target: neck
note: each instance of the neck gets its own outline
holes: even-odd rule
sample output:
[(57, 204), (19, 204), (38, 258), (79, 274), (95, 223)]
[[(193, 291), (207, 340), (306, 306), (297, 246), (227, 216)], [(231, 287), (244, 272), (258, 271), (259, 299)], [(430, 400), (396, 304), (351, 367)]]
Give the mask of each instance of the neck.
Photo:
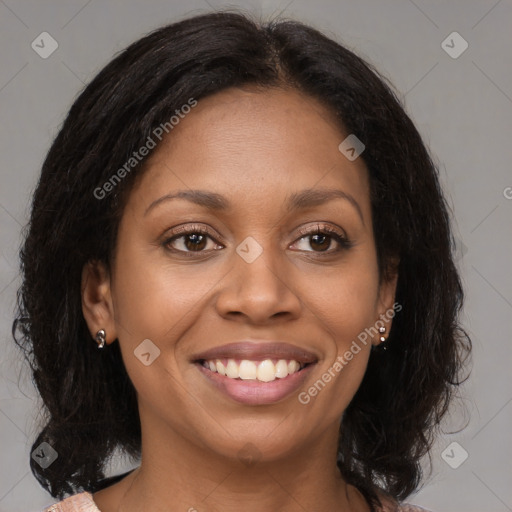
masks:
[(140, 467), (119, 483), (96, 494), (94, 498), (101, 512), (154, 512), (176, 510), (195, 512), (210, 510), (257, 512), (276, 510), (284, 512), (302, 512), (306, 510), (333, 510), (349, 512), (369, 511), (368, 505), (360, 493), (344, 481), (336, 465), (336, 448), (338, 433), (338, 425), (321, 434), (308, 445), (279, 459), (267, 460), (259, 454), (256, 447), (250, 445), (237, 458), (222, 456), (204, 447), (200, 447), (163, 425), (159, 428), (146, 429), (142, 424), (142, 457)]

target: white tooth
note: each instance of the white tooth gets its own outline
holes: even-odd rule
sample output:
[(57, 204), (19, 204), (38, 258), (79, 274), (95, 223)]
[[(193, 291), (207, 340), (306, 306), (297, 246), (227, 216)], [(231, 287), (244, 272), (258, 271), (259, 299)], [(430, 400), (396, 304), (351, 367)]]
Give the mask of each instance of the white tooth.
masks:
[(300, 364), (295, 360), (291, 360), (288, 364), (288, 373), (291, 374), (292, 374), (298, 371), (300, 367)]
[(218, 373), (224, 376), (226, 375), (226, 369), (224, 365), (221, 360), (216, 360), (216, 368)]
[(217, 370), (215, 363), (212, 361), (208, 361), (209, 368), (212, 372), (216, 372)]
[(244, 380), (255, 380), (257, 376), (257, 367), (255, 363), (251, 361), (247, 360), (241, 360), (239, 367), (239, 377)]
[(239, 377), (239, 368), (235, 361), (232, 359), (228, 359), (228, 362), (226, 368), (226, 373), (227, 377), (235, 379)]
[(287, 377), (289, 373), (288, 370), (288, 365), (286, 361), (286, 360), (281, 359), (276, 363), (275, 368), (275, 374), (277, 378), (283, 378)]
[(257, 378), (259, 381), (268, 382), (275, 380), (276, 376), (275, 366), (271, 360), (268, 359), (261, 362), (260, 363), (257, 368)]

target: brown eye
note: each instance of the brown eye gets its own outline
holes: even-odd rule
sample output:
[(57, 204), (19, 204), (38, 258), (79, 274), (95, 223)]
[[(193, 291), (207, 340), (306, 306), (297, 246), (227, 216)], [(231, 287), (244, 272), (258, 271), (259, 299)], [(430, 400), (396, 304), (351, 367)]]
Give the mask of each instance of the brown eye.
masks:
[(328, 226), (317, 225), (313, 229), (309, 228), (303, 229), (300, 232), (301, 238), (292, 244), (300, 251), (331, 254), (349, 248), (353, 245), (342, 231)]
[(315, 234), (310, 236), (310, 246), (314, 249), (322, 252), (328, 250), (332, 241), (332, 237), (328, 235), (324, 234)]
[(213, 240), (206, 229), (192, 226), (192, 227), (178, 229), (178, 233), (167, 239), (163, 242), (164, 247), (173, 252), (186, 254), (189, 253), (205, 253), (220, 248), (221, 246)]
[(200, 251), (206, 247), (206, 242), (207, 238), (205, 235), (193, 233), (193, 234), (186, 235), (182, 237), (184, 240), (184, 245), (188, 250), (193, 251)]

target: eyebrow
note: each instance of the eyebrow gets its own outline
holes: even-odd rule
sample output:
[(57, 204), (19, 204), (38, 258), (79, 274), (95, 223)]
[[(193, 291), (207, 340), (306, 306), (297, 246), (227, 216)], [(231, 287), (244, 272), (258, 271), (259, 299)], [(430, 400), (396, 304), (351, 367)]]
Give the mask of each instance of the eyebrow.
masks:
[[(320, 189), (307, 189), (291, 194), (285, 204), (288, 212), (300, 209), (304, 209), (320, 205), (335, 199), (342, 199), (348, 201), (355, 208), (364, 225), (364, 218), (359, 203), (355, 200), (353, 196), (339, 189), (322, 188)], [(144, 216), (160, 204), (175, 199), (184, 199), (200, 206), (213, 210), (226, 210), (230, 208), (231, 204), (225, 197), (217, 193), (201, 190), (181, 190), (174, 193), (165, 195), (152, 202), (145, 210)]]
[(145, 216), (153, 209), (160, 204), (176, 198), (180, 199), (184, 199), (203, 207), (214, 210), (227, 210), (230, 205), (229, 201), (221, 195), (216, 193), (199, 190), (181, 190), (175, 193), (165, 195), (152, 202), (145, 210), (144, 215)]
[(287, 210), (290, 212), (297, 209), (303, 209), (320, 205), (335, 199), (342, 199), (348, 201), (355, 209), (364, 225), (363, 215), (359, 204), (352, 195), (338, 189), (332, 189), (322, 188), (320, 189), (306, 189), (300, 192), (292, 194), (288, 200), (287, 205)]

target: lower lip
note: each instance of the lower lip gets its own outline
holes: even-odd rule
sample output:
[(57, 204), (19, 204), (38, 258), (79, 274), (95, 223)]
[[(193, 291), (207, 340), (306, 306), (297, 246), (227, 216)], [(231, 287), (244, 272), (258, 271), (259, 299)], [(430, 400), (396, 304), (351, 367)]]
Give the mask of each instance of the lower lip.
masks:
[(278, 402), (299, 389), (302, 385), (315, 364), (310, 364), (301, 370), (282, 379), (277, 378), (273, 381), (265, 382), (254, 380), (233, 379), (211, 371), (200, 364), (201, 363), (195, 363), (199, 370), (214, 386), (232, 399), (240, 403), (251, 405), (263, 405)]

